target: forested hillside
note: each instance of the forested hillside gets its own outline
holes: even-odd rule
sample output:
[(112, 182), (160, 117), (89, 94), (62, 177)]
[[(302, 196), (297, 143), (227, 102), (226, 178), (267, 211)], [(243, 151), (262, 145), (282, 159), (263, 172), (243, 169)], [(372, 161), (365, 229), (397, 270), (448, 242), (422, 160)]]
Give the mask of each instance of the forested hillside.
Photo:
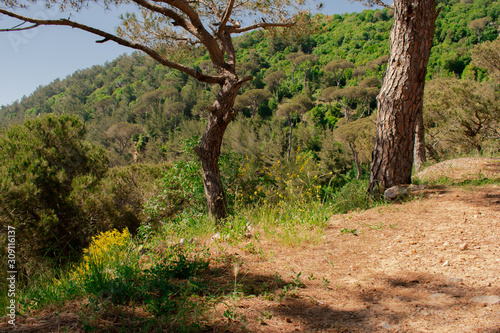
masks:
[[(324, 163), (327, 170), (347, 171), (357, 155), (360, 163), (367, 163), (370, 151), (371, 127), (354, 121), (371, 115), (376, 107), (375, 98), (381, 85), (388, 53), (388, 40), (393, 14), (390, 9), (378, 10), (366, 10), (361, 13), (328, 16), (318, 15), (309, 18), (308, 30), (289, 36), (258, 31), (240, 36), (236, 41), (240, 74), (251, 75), (255, 78), (241, 89), (236, 108), (241, 112), (238, 120), (229, 128), (224, 147), (259, 164), (289, 159), (298, 149), (311, 152)], [(86, 124), (90, 141), (104, 145), (108, 150), (112, 166), (128, 164), (135, 161), (148, 162), (173, 161), (179, 158), (181, 141), (201, 133), (206, 105), (212, 102), (219, 86), (202, 84), (182, 74), (157, 64), (146, 56), (134, 54), (121, 57), (105, 65), (79, 71), (64, 80), (57, 80), (18, 102), (0, 109), (0, 123), (2, 127), (23, 121), (26, 116), (31, 117), (49, 113), (78, 115)], [(481, 82), (487, 79), (486, 69), (472, 65), (472, 51), (477, 44), (495, 40), (498, 36), (500, 5), (497, 1), (463, 1), (440, 1), (441, 10), (436, 26), (434, 46), (429, 65), (428, 78), (455, 77)], [(192, 57), (190, 61), (194, 62), (200, 70), (210, 71), (210, 61)], [(441, 151), (430, 151), (433, 158), (440, 159), (445, 150), (443, 146)], [(332, 128), (339, 128), (332, 136)], [(465, 147), (465, 152), (475, 147)]]

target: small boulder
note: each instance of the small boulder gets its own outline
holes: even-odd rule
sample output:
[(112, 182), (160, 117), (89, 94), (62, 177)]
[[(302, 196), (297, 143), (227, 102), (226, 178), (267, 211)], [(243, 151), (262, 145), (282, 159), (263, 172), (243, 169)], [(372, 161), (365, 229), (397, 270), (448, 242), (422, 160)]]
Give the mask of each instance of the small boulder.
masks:
[(391, 201), (406, 197), (410, 194), (407, 187), (396, 185), (385, 190), (384, 195), (385, 200), (387, 200)]
[(254, 229), (251, 225), (247, 225), (247, 228), (244, 235), (247, 238), (252, 238), (254, 234)]
[(419, 185), (411, 184), (407, 189), (408, 191), (413, 192), (421, 191), (425, 189), (427, 187), (424, 185)]
[(492, 295), (485, 295), (483, 296), (478, 296), (474, 297), (469, 301), (483, 304), (500, 304), (500, 296)]

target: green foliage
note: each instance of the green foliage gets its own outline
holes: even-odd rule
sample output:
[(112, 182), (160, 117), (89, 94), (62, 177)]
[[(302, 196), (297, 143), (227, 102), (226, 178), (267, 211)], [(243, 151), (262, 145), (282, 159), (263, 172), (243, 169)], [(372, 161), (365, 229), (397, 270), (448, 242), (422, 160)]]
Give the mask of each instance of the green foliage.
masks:
[(39, 309), (50, 304), (62, 304), (68, 300), (85, 297), (95, 312), (109, 311), (109, 307), (133, 304), (137, 307), (141, 306), (154, 316), (153, 322), (155, 326), (164, 325), (169, 329), (190, 331), (199, 329), (199, 316), (205, 307), (194, 299), (204, 294), (207, 284), (201, 277), (209, 271), (208, 252), (204, 250), (194, 253), (180, 249), (169, 248), (157, 262), (147, 267), (142, 266), (140, 248), (126, 229), (121, 232), (116, 230), (101, 233), (94, 237), (89, 247), (85, 249), (82, 260), (77, 264), (64, 270), (56, 277), (50, 276), (50, 272), (43, 272), (44, 284), (37, 280), (31, 281), (30, 288), (18, 291), (20, 304), (23, 310)]
[[(267, 154), (266, 145), (272, 141), (273, 160), (252, 159), (256, 168), (263, 168), (285, 157), (289, 147), (296, 151), (302, 134), (297, 131), (301, 123), (312, 122), (324, 131), (337, 125), (338, 119), (345, 117), (349, 122), (371, 115), (376, 106), (375, 97), (384, 74), (388, 57), (389, 35), (394, 11), (388, 9), (378, 10), (366, 10), (361, 13), (326, 16), (321, 14), (300, 18), (306, 22), (302, 31), (293, 31), (293, 37), (261, 31), (255, 31), (236, 38), (238, 75), (251, 75), (255, 78), (239, 92), (236, 108), (241, 114), (253, 119), (253, 128), (239, 127), (239, 137), (253, 136), (255, 131), (266, 128), (273, 134), (268, 137), (260, 134), (257, 139), (263, 144), (251, 150), (257, 155)], [(206, 106), (213, 103), (219, 87), (202, 84), (184, 74), (160, 66), (153, 60), (138, 54), (121, 57), (107, 64), (80, 71), (63, 81), (58, 80), (46, 87), (40, 87), (31, 97), (0, 109), (0, 126), (21, 121), (28, 115), (33, 116), (50, 112), (73, 112), (86, 122), (89, 140), (106, 145), (112, 165), (127, 165), (138, 161), (152, 163), (177, 161), (182, 158), (181, 141), (194, 135), (200, 136), (206, 113)], [(494, 58), (495, 54), (480, 47), (496, 40), (500, 9), (498, 2), (489, 0), (473, 1), (459, 1), (443, 0), (438, 3), (442, 9), (436, 23), (436, 34), (428, 69), (428, 79), (453, 75), (481, 81), (485, 79), (486, 70), (474, 66), (489, 67), (479, 60), (472, 65), (471, 49), (482, 49), (479, 53)], [(305, 145), (301, 144), (302, 149), (310, 149), (317, 157), (330, 155), (320, 152), (333, 146), (326, 147), (318, 140), (313, 138)], [(295, 113), (293, 132), (281, 133), (284, 122), (276, 121), (277, 116), (287, 115)], [(203, 60), (185, 57), (185, 61), (207, 72), (212, 71), (206, 54)], [(121, 140), (116, 133), (127, 131), (110, 131), (119, 124), (140, 130)], [(224, 151), (235, 151), (240, 157), (251, 156), (248, 152), (241, 153), (241, 144), (232, 139)], [(295, 102), (299, 96), (309, 96), (313, 104), (301, 109)], [(345, 158), (350, 165), (352, 158), (345, 154)], [(321, 158), (322, 166), (330, 164)], [(494, 77), (495, 73), (490, 71), (487, 76)], [(188, 127), (198, 131), (186, 131)], [(130, 137), (137, 134), (132, 143)], [(326, 101), (322, 106), (318, 101)]]
[(180, 161), (175, 163), (167, 171), (163, 179), (164, 185), (163, 193), (159, 196), (149, 201), (146, 210), (150, 217), (154, 219), (162, 219), (173, 215), (184, 209), (189, 209), (198, 212), (205, 212), (206, 208), (202, 175), (201, 174), (201, 167), (199, 161)]
[(367, 209), (377, 204), (367, 193), (368, 181), (364, 179), (360, 180), (351, 180), (341, 187), (332, 191), (325, 191), (325, 197), (326, 202), (331, 202), (332, 208), (334, 212), (340, 214), (349, 212), (358, 209)]
[(349, 234), (349, 233), (355, 236), (358, 236), (358, 232), (357, 229), (352, 229), (342, 228), (340, 231), (340, 233), (346, 235), (344, 234)]
[(84, 141), (85, 126), (76, 116), (60, 116), (48, 115), (40, 118), (28, 120), (21, 125), (15, 125), (0, 134), (0, 157), (3, 162), (0, 168), (0, 221), (3, 229), (8, 225), (16, 227), (18, 242), (22, 244), (19, 255), (29, 260), (42, 256), (63, 261), (67, 255), (77, 252), (87, 243), (95, 231), (95, 225), (84, 216), (81, 204), (76, 198), (77, 192), (84, 188), (93, 190), (104, 176), (107, 170), (107, 158), (104, 149)]
[[(195, 154), (193, 150), (198, 141), (197, 137), (192, 137), (183, 142), (183, 148), (186, 160), (175, 161), (166, 171), (163, 177), (163, 191), (158, 195), (150, 199), (145, 206), (145, 213), (151, 221), (157, 222), (165, 220), (174, 220), (178, 214), (187, 211), (193, 214), (201, 214), (207, 211), (205, 194), (201, 170), (201, 163)], [(219, 162), (222, 175), (222, 180), (226, 193), (228, 204), (230, 210), (234, 205), (237, 189), (239, 164), (241, 160), (236, 154), (229, 152), (221, 155)]]
[(450, 156), (460, 154), (469, 154), (474, 151), (480, 154), (484, 151), (492, 153), (500, 149), (498, 142), (498, 133), (500, 133), (500, 97), (498, 84), (487, 82), (478, 82), (469, 80), (447, 79), (429, 81), (426, 91), (424, 122), (427, 128), (428, 140), (435, 152), (438, 151), (440, 156)]
[(167, 169), (167, 165), (135, 164), (130, 166), (120, 167), (116, 167), (109, 170), (105, 177), (101, 179), (100, 184), (91, 190), (82, 188), (74, 194), (75, 200), (81, 203), (83, 213), (89, 221), (95, 221), (95, 226), (96, 232), (100, 232), (113, 229), (119, 229), (128, 228), (131, 232), (135, 232), (139, 225), (148, 221), (147, 217), (142, 211), (144, 206), (149, 199), (158, 195), (162, 190), (162, 186), (161, 181), (164, 173)]

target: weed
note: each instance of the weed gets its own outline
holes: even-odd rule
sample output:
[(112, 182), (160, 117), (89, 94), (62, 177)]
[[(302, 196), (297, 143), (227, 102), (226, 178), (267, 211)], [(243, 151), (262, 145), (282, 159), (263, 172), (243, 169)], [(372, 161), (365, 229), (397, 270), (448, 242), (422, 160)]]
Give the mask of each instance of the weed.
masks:
[(273, 318), (273, 316), (272, 312), (268, 311), (269, 310), (265, 310), (261, 312), (259, 318), (258, 316), (258, 320), (259, 324), (263, 325), (265, 324), (265, 320), (268, 320)]
[(371, 229), (380, 230), (382, 229), (384, 225), (383, 222), (379, 222), (381, 223), (374, 225), (370, 225), (369, 228)]
[(295, 286), (299, 288), (304, 288), (305, 286), (305, 284), (301, 282), (301, 279), (300, 279), (302, 272), (299, 272), (295, 278), (294, 278), (290, 284), (291, 285)]
[(340, 231), (341, 234), (345, 234), (344, 235), (349, 233), (355, 235), (353, 236), (358, 236), (358, 232), (357, 229), (352, 229), (342, 228)]

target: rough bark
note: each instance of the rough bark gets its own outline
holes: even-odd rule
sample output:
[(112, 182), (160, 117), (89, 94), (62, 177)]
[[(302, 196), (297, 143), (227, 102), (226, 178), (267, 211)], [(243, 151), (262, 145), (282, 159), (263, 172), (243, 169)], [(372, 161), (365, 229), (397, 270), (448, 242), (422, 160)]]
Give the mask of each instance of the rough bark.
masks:
[(436, 0), (396, 0), (394, 22), (391, 32), (391, 51), (387, 71), (381, 91), (377, 98), (378, 106), (376, 129), (376, 139), (372, 162), (370, 177), (369, 192), (377, 196), (385, 189), (395, 185), (411, 183), (411, 179), (416, 121), (419, 112), (422, 108), (426, 69), (432, 44), (436, 14)]

